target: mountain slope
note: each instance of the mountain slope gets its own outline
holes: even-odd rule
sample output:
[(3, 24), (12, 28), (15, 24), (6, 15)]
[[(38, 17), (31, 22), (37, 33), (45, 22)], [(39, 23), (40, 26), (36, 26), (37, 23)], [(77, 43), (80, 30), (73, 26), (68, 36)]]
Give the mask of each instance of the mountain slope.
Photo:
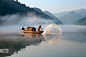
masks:
[(77, 13), (81, 12), (86, 11), (86, 9), (80, 8), (82, 9), (74, 10), (73, 11)]
[[(27, 18), (29, 20), (29, 19), (32, 19), (33, 22), (34, 17), (38, 17), (38, 18), (36, 18), (38, 20), (38, 18), (40, 19), (45, 19), (45, 20), (48, 19), (48, 20), (53, 20), (52, 23), (53, 23), (53, 21), (55, 21), (54, 18), (42, 12), (41, 9), (38, 8), (31, 8), (26, 6), (25, 4), (22, 4), (20, 2), (17, 2), (13, 0), (0, 0), (0, 25), (6, 24), (5, 25), (11, 25), (12, 24), (13, 25), (13, 24), (18, 24), (19, 22), (22, 21), (23, 19), (25, 20)], [(57, 24), (63, 24), (59, 20), (57, 20)], [(4, 18), (5, 16), (6, 18)], [(12, 21), (10, 22), (10, 20)], [(12, 18), (12, 17), (14, 17)], [(27, 17), (25, 18), (25, 17)], [(8, 21), (6, 22), (6, 21)], [(18, 15), (18, 16), (17, 15)], [(23, 18), (24, 17), (24, 18)], [(29, 18), (30, 17), (30, 18)], [(33, 17), (33, 18), (32, 18)], [(55, 22), (54, 22), (55, 23)]]
[(44, 12), (41, 13), (37, 11), (36, 11), (32, 8), (28, 7), (24, 4), (19, 3), (21, 2), (16, 2), (13, 0), (0, 0), (0, 16), (4, 16), (8, 14), (10, 15), (15, 14), (17, 14), (24, 15), (22, 14), (27, 15), (29, 13), (33, 14), (33, 12), (36, 16), (40, 16), (42, 18), (49, 19), (53, 19), (53, 18), (43, 13)]
[(79, 22), (75, 23), (78, 25), (86, 25), (86, 17), (83, 18), (77, 21)]
[(66, 15), (60, 18), (60, 19), (63, 23), (64, 24), (70, 24), (75, 21), (80, 19), (84, 17), (83, 16), (73, 11), (70, 12)]
[[(82, 9), (75, 10), (71, 10), (83, 16), (84, 18), (86, 15), (86, 9), (80, 8)], [(66, 15), (70, 12), (72, 11), (66, 11), (68, 12), (63, 12), (57, 13), (53, 13), (54, 15), (55, 16), (59, 18), (60, 18)]]
[(62, 12), (58, 13), (54, 13), (52, 14), (58, 18), (60, 18), (68, 14), (70, 12)]
[(78, 14), (82, 15), (84, 18), (86, 15), (86, 11), (81, 11), (83, 12), (78, 12)]
[(34, 7), (33, 9), (36, 11), (39, 11), (37, 12), (42, 13), (42, 10), (38, 8)]
[(55, 23), (59, 24), (63, 24), (62, 23), (59, 19), (49, 12), (48, 11), (44, 11), (44, 13), (52, 17), (55, 21)]

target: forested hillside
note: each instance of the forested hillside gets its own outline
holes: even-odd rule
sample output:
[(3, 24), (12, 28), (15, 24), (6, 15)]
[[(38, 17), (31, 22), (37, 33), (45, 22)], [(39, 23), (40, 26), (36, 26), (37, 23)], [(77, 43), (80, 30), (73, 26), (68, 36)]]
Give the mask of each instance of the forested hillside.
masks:
[(24, 4), (22, 4), (19, 2), (17, 2), (13, 0), (0, 0), (0, 16), (4, 16), (8, 14), (10, 15), (15, 14), (25, 15), (23, 14), (27, 15), (29, 13), (33, 13), (37, 16), (40, 16), (42, 18), (49, 19), (53, 19), (53, 18), (47, 15), (42, 12), (41, 13), (37, 11), (36, 11), (32, 8), (28, 7)]
[(75, 24), (80, 25), (86, 25), (86, 17), (85, 17), (81, 19)]

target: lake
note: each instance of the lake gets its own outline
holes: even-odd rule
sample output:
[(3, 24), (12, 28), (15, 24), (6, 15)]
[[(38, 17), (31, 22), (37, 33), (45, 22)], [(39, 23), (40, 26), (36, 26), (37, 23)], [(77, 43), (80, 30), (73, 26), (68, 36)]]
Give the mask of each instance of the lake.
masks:
[[(53, 34), (47, 35), (41, 34), (37, 34), (23, 33), (20, 31), (18, 30), (20, 30), (22, 26), (17, 26), (13, 25), (15, 26), (1, 26), (0, 29), (1, 29), (0, 32), (0, 50), (3, 49), (8, 49), (8, 53), (0, 53), (0, 57), (86, 57), (86, 26), (74, 25), (59, 25), (62, 29), (63, 30), (61, 35)], [(45, 25), (47, 24), (43, 25), (42, 26), (44, 31), (45, 27), (49, 24)], [(38, 25), (32, 25), (35, 26), (37, 28)]]

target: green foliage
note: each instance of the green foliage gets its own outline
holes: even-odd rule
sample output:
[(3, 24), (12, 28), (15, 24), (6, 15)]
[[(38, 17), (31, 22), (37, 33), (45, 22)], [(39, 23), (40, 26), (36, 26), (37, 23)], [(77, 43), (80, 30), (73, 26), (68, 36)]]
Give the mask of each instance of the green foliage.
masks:
[(11, 15), (12, 14), (17, 14), (17, 13), (21, 15), (25, 14), (26, 16), (27, 14), (27, 13), (31, 12), (29, 13), (34, 12), (37, 16), (41, 16), (42, 18), (51, 19), (53, 18), (49, 16), (43, 13), (44, 12), (41, 13), (37, 11), (36, 11), (32, 8), (28, 7), (24, 4), (22, 4), (19, 2), (17, 2), (13, 0), (0, 0), (0, 15), (3, 16), (7, 15), (7, 14)]
[(16, 2), (12, 0), (8, 1), (10, 0), (1, 0), (0, 3), (0, 15), (13, 14), (19, 13), (22, 14), (22, 13), (27, 14), (29, 12), (31, 12), (35, 10), (28, 7), (25, 6), (25, 5), (18, 2)]
[(86, 25), (86, 17), (85, 17), (81, 19), (75, 24), (80, 25)]

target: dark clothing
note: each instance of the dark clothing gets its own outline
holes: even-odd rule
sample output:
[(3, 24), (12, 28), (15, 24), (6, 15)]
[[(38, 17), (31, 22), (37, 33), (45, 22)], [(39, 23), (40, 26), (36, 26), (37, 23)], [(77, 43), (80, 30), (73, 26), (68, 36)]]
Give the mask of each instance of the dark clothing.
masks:
[(37, 30), (40, 31), (40, 29)]
[(22, 31), (23, 30), (26, 28), (22, 27)]

